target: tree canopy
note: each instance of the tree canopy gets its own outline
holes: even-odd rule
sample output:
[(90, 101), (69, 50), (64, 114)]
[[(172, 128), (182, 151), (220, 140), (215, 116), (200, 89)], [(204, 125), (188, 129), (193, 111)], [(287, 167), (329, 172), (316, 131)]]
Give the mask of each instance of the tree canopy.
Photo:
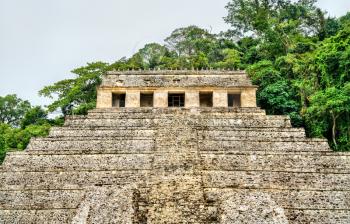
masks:
[(53, 120), (47, 118), (47, 111), (39, 106), (32, 107), (29, 102), (21, 99), (16, 96), (18, 95), (7, 95), (1, 98), (0, 96), (1, 103), (2, 101), (1, 108), (2, 106), (0, 115), (3, 119), (0, 123), (0, 164), (4, 158), (7, 151), (14, 150), (21, 150), (25, 149), (28, 144), (31, 137), (44, 136), (48, 134), (49, 130), (52, 125), (58, 125), (62, 124), (62, 118), (53, 119)]
[(30, 101), (25, 101), (19, 98), (14, 94), (12, 95), (7, 95), (3, 97), (0, 96), (0, 122), (3, 123), (16, 126), (19, 125), (21, 119), (30, 108), (31, 106), (29, 102)]

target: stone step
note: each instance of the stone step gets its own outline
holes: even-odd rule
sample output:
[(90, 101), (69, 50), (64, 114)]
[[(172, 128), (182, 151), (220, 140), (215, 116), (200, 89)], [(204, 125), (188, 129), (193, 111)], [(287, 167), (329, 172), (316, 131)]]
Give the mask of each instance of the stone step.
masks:
[[(133, 190), (127, 187), (121, 187), (113, 186), (109, 187), (93, 187), (82, 190), (81, 191), (75, 190), (58, 189), (49, 191), (39, 190), (11, 191), (7, 191), (5, 195), (9, 200), (13, 199), (14, 201), (4, 206), (9, 208), (6, 210), (15, 215), (13, 211), (22, 211), (22, 207), (28, 206), (24, 208), (27, 211), (33, 211), (35, 210), (37, 215), (51, 215), (51, 213), (44, 214), (38, 211), (53, 211), (60, 210), (62, 211), (73, 210), (72, 216), (68, 219), (60, 220), (64, 223), (132, 223), (134, 213), (133, 204)], [(57, 221), (49, 218), (45, 220), (36, 219), (36, 223), (49, 223)], [(6, 211), (3, 208), (0, 213)], [(73, 208), (69, 208), (69, 206), (74, 206)], [(4, 192), (0, 191), (0, 195)], [(14, 204), (15, 200), (18, 204)], [(33, 202), (30, 204), (27, 202)]]
[(301, 172), (320, 172), (325, 173), (329, 172), (342, 173), (350, 173), (350, 154), (341, 156), (334, 153), (333, 155), (307, 155), (286, 154), (288, 153), (280, 154), (273, 154), (257, 155), (252, 153), (250, 154), (241, 154), (238, 153), (234, 154), (223, 154), (219, 155), (215, 154), (204, 154), (200, 155), (202, 168), (205, 170), (220, 170), (224, 171), (245, 170), (255, 170), (278, 171)]
[(183, 171), (193, 171), (193, 172), (199, 169), (200, 167), (200, 159), (198, 156), (197, 152), (194, 151), (190, 153), (189, 152), (185, 153), (171, 152), (158, 152), (154, 156), (154, 158), (152, 164), (152, 169), (157, 173), (161, 171), (174, 172), (177, 170), (178, 172)]
[(290, 118), (283, 116), (262, 116), (260, 120), (258, 117), (246, 118), (225, 118), (191, 119), (190, 118), (184, 119), (169, 119), (163, 118), (147, 119), (143, 118), (137, 119), (96, 119), (84, 118), (66, 119), (65, 126), (78, 127), (109, 127), (113, 126), (120, 127), (141, 127), (145, 128), (152, 127), (177, 126), (187, 126), (187, 125), (204, 127), (209, 126), (220, 126), (243, 127), (269, 127), (276, 128), (291, 127)]
[[(123, 137), (127, 138), (132, 137), (153, 137), (157, 131), (156, 129), (121, 128), (109, 127), (86, 128), (70, 127), (53, 127), (50, 132), (49, 137), (67, 137), (71, 136), (78, 137)], [(201, 138), (216, 137), (214, 138), (221, 137), (267, 137), (269, 138), (286, 137), (305, 138), (305, 133), (304, 129), (284, 128), (242, 128), (226, 127), (222, 127), (217, 130), (203, 130), (199, 129), (198, 134)]]
[(52, 172), (87, 171), (109, 171), (107, 170), (116, 171), (132, 171), (157, 169), (160, 170), (175, 170), (179, 169), (186, 170), (193, 170), (199, 167), (200, 161), (197, 155), (197, 152), (193, 151), (192, 153), (186, 152), (187, 153), (160, 152), (157, 154), (112, 154), (86, 155), (36, 155), (23, 153), (21, 154), (9, 154), (3, 164), (4, 171), (28, 172), (32, 171), (39, 172)]
[[(251, 170), (247, 171), (202, 171), (204, 187), (209, 188), (246, 188), (263, 189), (267, 188), (286, 189), (315, 190), (347, 190), (350, 183), (350, 174), (332, 173), (306, 172), (267, 171), (263, 171), (259, 170), (255, 171)], [(82, 187), (106, 185), (115, 185), (119, 186), (128, 184), (144, 182), (150, 174), (150, 171), (122, 171), (114, 170), (102, 171), (85, 171), (53, 172), (5, 172), (0, 173), (0, 178), (1, 182), (0, 189), (5, 190), (34, 189), (79, 189)]]
[(75, 189), (73, 190), (58, 189), (54, 190), (17, 190), (13, 191), (9, 190), (4, 190), (0, 191), (0, 210), (11, 210), (15, 209), (19, 210), (34, 209), (40, 210), (45, 209), (68, 209), (77, 208), (84, 197), (85, 192), (83, 190)]
[(209, 135), (211, 134), (206, 134), (199, 136), (200, 141), (208, 140), (211, 141), (219, 141), (217, 142), (224, 141), (238, 141), (236, 142), (242, 141), (263, 142), (301, 142), (310, 141), (310, 139), (305, 137), (295, 136), (286, 134), (282, 135), (282, 134), (278, 135), (278, 133), (272, 134), (271, 135), (267, 134), (260, 133), (255, 136), (254, 137), (254, 133), (250, 133), (252, 134), (240, 135), (242, 136), (236, 135), (231, 135), (233, 136), (226, 135), (220, 136), (219, 134)]
[(263, 189), (269, 188), (282, 189), (318, 190), (336, 190), (340, 191), (342, 190), (347, 191), (350, 183), (350, 173), (346, 174), (332, 173), (305, 172), (263, 171), (258, 170), (256, 171), (202, 171), (203, 175), (203, 183), (206, 188), (240, 188)]
[(218, 108), (214, 107), (212, 108), (98, 108), (89, 110), (89, 115), (100, 114), (145, 114), (145, 115), (150, 113), (153, 114), (194, 114), (192, 113), (203, 114), (209, 113), (213, 114), (218, 113), (224, 114), (231, 113), (244, 113), (251, 114), (249, 113), (258, 114), (265, 114), (265, 110), (263, 110), (257, 107), (253, 108), (230, 108), (224, 107)]
[(187, 120), (201, 119), (199, 120), (206, 119), (252, 119), (260, 120), (269, 119), (289, 119), (289, 117), (285, 115), (274, 115), (256, 114), (234, 113), (207, 113), (201, 114), (197, 113), (187, 114), (176, 113), (168, 114), (167, 113), (163, 114), (157, 114), (153, 113), (147, 114), (120, 114), (118, 113), (114, 114), (102, 113), (100, 114), (95, 114), (81, 115), (69, 116), (71, 115), (65, 116), (66, 120), (71, 120), (94, 119), (116, 120), (131, 119), (164, 119), (168, 120), (189, 119)]
[(323, 191), (301, 190), (297, 190), (289, 189), (285, 190), (273, 189), (251, 189), (213, 188), (205, 188), (205, 198), (210, 202), (214, 202), (216, 204), (221, 200), (229, 195), (235, 195), (243, 197), (250, 194), (260, 193), (269, 195), (278, 205), (284, 208), (305, 209), (312, 209), (316, 210), (321, 209), (339, 209), (350, 210), (350, 191)]
[[(42, 141), (40, 140), (49, 141), (85, 141), (89, 142), (90, 141), (102, 139), (109, 140), (115, 140), (116, 144), (118, 144), (117, 140), (150, 140), (154, 139), (158, 144), (163, 142), (166, 145), (179, 144), (184, 141), (191, 141), (195, 144), (197, 144), (196, 136), (189, 138), (181, 138), (181, 136), (171, 136), (173, 137), (166, 136), (167, 132), (163, 135), (159, 135), (155, 138), (154, 136), (146, 136), (142, 137), (134, 136), (118, 136), (117, 134), (113, 135), (108, 135), (103, 138), (103, 134), (100, 134), (89, 136), (88, 132), (85, 136), (78, 135), (74, 136), (74, 132), (72, 135), (67, 135), (49, 136), (36, 141)], [(285, 136), (278, 136), (271, 138), (263, 135), (259, 136), (255, 136), (253, 135), (231, 136), (220, 136), (202, 135), (198, 137), (199, 141), (209, 140), (218, 141), (234, 141), (271, 142), (303, 142), (310, 141), (310, 139), (305, 137)]]
[(99, 150), (102, 154), (106, 150), (111, 150), (114, 154), (116, 150), (121, 152), (119, 153), (148, 153), (154, 151), (155, 147), (166, 149), (171, 150), (183, 148), (185, 150), (190, 150), (198, 145), (201, 152), (226, 152), (228, 153), (236, 151), (280, 151), (284, 152), (293, 151), (331, 151), (326, 140), (320, 139), (288, 138), (271, 139), (269, 140), (265, 139), (243, 138), (236, 140), (201, 140), (197, 141), (189, 140), (183, 140), (173, 139), (175, 140), (160, 139), (156, 141), (151, 139), (133, 139), (111, 138), (77, 138), (70, 137), (65, 138), (61, 137), (62, 138), (33, 138), (27, 148), (28, 151), (39, 150), (83, 150), (87, 151), (94, 150)]
[(331, 151), (327, 141), (323, 139), (305, 139), (301, 141), (295, 141), (291, 140), (285, 141), (277, 141), (271, 138), (270, 141), (258, 141), (250, 140), (246, 141), (240, 140), (199, 140), (198, 145), (200, 151), (213, 153), (218, 152), (223, 153), (221, 152), (229, 153), (238, 151), (242, 152), (249, 151), (277, 151), (281, 152), (298, 151), (308, 151), (312, 152), (321, 151)]
[(241, 119), (248, 118), (262, 118), (271, 115), (267, 115), (261, 112), (255, 113), (201, 113), (196, 111), (192, 113), (161, 113), (163, 114), (155, 113), (99, 113), (90, 113), (84, 116), (78, 115), (70, 115), (66, 116), (66, 119), (73, 119), (71, 120), (78, 119), (86, 118), (95, 119), (128, 119), (126, 118), (133, 119), (149, 119), (160, 118), (169, 119), (184, 118), (184, 117), (193, 119), (198, 118), (241, 118)]
[(66, 140), (62, 139), (36, 138), (32, 138), (27, 148), (28, 151), (35, 150), (75, 150), (73, 149), (82, 150), (98, 150), (102, 152), (106, 150), (116, 150), (121, 152), (136, 153), (144, 152), (144, 153), (153, 151), (155, 144), (154, 140), (150, 139), (119, 139), (121, 138), (109, 139), (99, 138), (95, 139), (75, 138), (74, 141), (67, 139)]
[(24, 209), (22, 210), (0, 210), (0, 223), (5, 224), (32, 224), (47, 223), (54, 224), (71, 223), (72, 220), (76, 212), (76, 209), (51, 209), (45, 210), (47, 209), (40, 210)]
[(181, 165), (193, 166), (199, 168), (197, 163), (201, 163), (201, 169), (208, 170), (221, 170), (225, 171), (244, 170), (288, 171), (291, 172), (327, 172), (346, 173), (350, 171), (350, 154), (339, 155), (334, 153), (322, 155), (318, 153), (314, 154), (299, 154), (289, 153), (271, 154), (241, 153), (237, 152), (232, 154), (201, 154), (197, 157), (196, 151), (181, 153), (170, 151), (157, 151), (157, 154), (107, 154), (57, 155), (53, 154), (49, 155), (41, 154), (17, 153), (9, 153), (6, 158), (2, 166), (3, 171), (66, 171), (89, 170), (147, 170), (158, 167), (165, 167)]
[(221, 129), (215, 130), (198, 130), (198, 135), (203, 139), (227, 139), (244, 137), (265, 138), (305, 138), (305, 132), (303, 129), (299, 129), (291, 131), (293, 129), (275, 130), (254, 128), (256, 129), (234, 130), (219, 130)]
[[(32, 150), (18, 151), (8, 152), (11, 154), (16, 154), (23, 155), (21, 154), (36, 155), (82, 155), (80, 154), (89, 155), (98, 155), (123, 154), (121, 155), (143, 154), (147, 155), (159, 153), (169, 153), (169, 150), (166, 148), (165, 150), (159, 149), (149, 152), (144, 153), (144, 152), (135, 153), (131, 152), (124, 152), (116, 150), (111, 149), (99, 150), (84, 150), (78, 149), (56, 150)], [(188, 150), (185, 152), (196, 152), (200, 155), (245, 155), (249, 156), (254, 155), (261, 155), (265, 156), (274, 155), (296, 155), (296, 156), (300, 155), (323, 156), (347, 156), (350, 154), (346, 152), (322, 151), (304, 151), (300, 150), (294, 151), (264, 151), (260, 150), (250, 151), (230, 151), (229, 153), (217, 151), (203, 151), (199, 152), (196, 150)], [(0, 166), (0, 173), (2, 170), (2, 166)]]
[(120, 129), (102, 129), (98, 128), (94, 129), (87, 129), (89, 128), (83, 129), (76, 128), (58, 127), (60, 128), (55, 127), (57, 128), (52, 128), (50, 132), (49, 137), (71, 137), (69, 136), (76, 137), (124, 137), (128, 138), (133, 137), (153, 137), (155, 133), (155, 130), (147, 129), (139, 129), (141, 130), (135, 129), (130, 130)]
[(79, 155), (35, 155), (24, 153), (20, 154), (16, 153), (15, 154), (9, 153), (6, 158), (2, 166), (4, 171), (66, 171), (89, 170), (95, 171), (102, 170), (147, 170), (151, 169), (153, 155), (147, 154), (109, 154), (89, 155), (85, 154)]
[(328, 224), (345, 224), (350, 223), (350, 210), (333, 210), (329, 209), (329, 210), (298, 209), (285, 209), (285, 212), (286, 216), (290, 219), (289, 223), (293, 224), (306, 223)]
[(106, 171), (102, 170), (98, 171), (71, 171), (63, 172), (65, 171), (47, 172), (0, 172), (0, 190), (12, 190), (35, 189), (81, 189), (82, 187), (103, 186), (115, 185), (116, 186), (121, 186), (129, 184), (135, 184), (140, 182), (144, 182), (149, 174), (149, 171), (128, 171), (110, 170)]
[(184, 113), (176, 111), (172, 113), (91, 113), (91, 112), (86, 115), (68, 115), (65, 117), (67, 121), (68, 120), (84, 119), (88, 118), (93, 119), (111, 119), (115, 120), (122, 119), (153, 119), (157, 118), (170, 119), (177, 119), (186, 118), (196, 119), (206, 118), (204, 119), (211, 118), (234, 118), (247, 119), (252, 118), (261, 119), (265, 117), (287, 117), (284, 115), (267, 115), (263, 112), (253, 113), (217, 113), (213, 112), (209, 113), (200, 112), (196, 111), (188, 113)]

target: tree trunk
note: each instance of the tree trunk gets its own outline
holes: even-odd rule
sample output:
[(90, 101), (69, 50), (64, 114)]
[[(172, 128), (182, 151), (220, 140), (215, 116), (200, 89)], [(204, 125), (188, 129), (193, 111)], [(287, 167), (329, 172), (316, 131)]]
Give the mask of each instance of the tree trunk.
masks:
[[(347, 123), (350, 124), (350, 113), (347, 113)], [(348, 125), (348, 138), (350, 141), (350, 125)]]
[(332, 112), (331, 113), (333, 123), (332, 128), (332, 139), (336, 149), (337, 149), (336, 134), (336, 120), (338, 116), (334, 116), (336, 115)]

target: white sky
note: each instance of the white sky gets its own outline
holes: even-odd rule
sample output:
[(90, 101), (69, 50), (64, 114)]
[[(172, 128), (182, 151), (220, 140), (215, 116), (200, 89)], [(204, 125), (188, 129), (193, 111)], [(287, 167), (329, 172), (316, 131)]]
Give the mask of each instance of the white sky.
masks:
[[(145, 1), (139, 0), (0, 0), (0, 96), (16, 93), (20, 98), (29, 100), (34, 104), (47, 105), (49, 100), (38, 96), (38, 92), (42, 87), (63, 79), (73, 77), (70, 71), (75, 68), (84, 65), (88, 62), (99, 61), (112, 62), (124, 56), (130, 56), (147, 43), (154, 42), (161, 43), (174, 29), (191, 25), (197, 25), (210, 30), (214, 33), (228, 29), (222, 18), (227, 13), (224, 7), (230, 0), (149, 0)], [(323, 9), (328, 11), (331, 16), (341, 16), (350, 10), (350, 0), (319, 0), (318, 5)]]

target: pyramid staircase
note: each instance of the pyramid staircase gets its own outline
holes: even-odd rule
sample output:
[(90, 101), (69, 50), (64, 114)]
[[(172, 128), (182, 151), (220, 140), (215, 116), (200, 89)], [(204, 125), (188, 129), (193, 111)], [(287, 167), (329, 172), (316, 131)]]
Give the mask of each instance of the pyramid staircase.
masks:
[(350, 154), (332, 152), (325, 139), (307, 139), (303, 129), (292, 128), (288, 116), (267, 116), (264, 111), (258, 108), (195, 108), (191, 109), (177, 108), (152, 109), (138, 108), (121, 108), (119, 109), (94, 109), (86, 116), (67, 116), (64, 127), (53, 127), (48, 137), (32, 139), (25, 152), (13, 152), (8, 154), (0, 170), (0, 223), (350, 223)]

